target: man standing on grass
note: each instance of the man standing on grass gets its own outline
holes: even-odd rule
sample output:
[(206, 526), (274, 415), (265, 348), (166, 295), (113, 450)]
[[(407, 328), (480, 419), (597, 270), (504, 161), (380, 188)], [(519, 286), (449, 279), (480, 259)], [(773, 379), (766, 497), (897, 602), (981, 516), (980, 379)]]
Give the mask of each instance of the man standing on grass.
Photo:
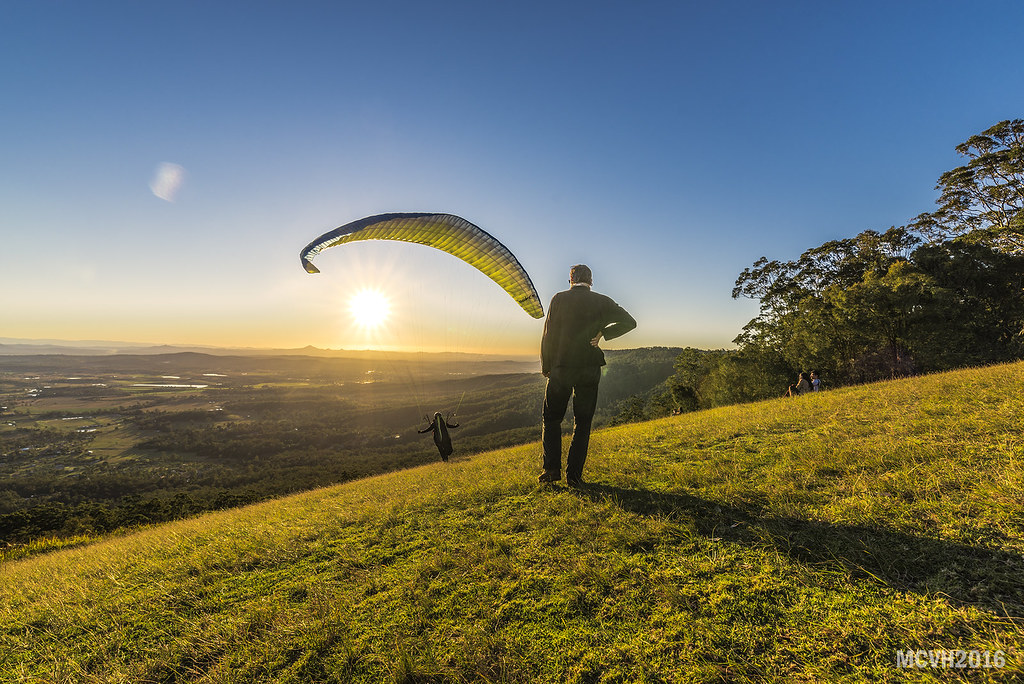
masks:
[(542, 484), (561, 480), (561, 425), (571, 396), (573, 401), (574, 427), (566, 463), (566, 481), (571, 486), (581, 486), (592, 422), (596, 407), (601, 368), (606, 362), (599, 344), (601, 339), (614, 339), (634, 329), (637, 324), (633, 317), (610, 298), (592, 291), (592, 272), (586, 265), (575, 265), (570, 270), (569, 279), (570, 289), (556, 294), (549, 305), (541, 345), (542, 373), (547, 378), (543, 410), (542, 440), (544, 453), (544, 471), (538, 479)]

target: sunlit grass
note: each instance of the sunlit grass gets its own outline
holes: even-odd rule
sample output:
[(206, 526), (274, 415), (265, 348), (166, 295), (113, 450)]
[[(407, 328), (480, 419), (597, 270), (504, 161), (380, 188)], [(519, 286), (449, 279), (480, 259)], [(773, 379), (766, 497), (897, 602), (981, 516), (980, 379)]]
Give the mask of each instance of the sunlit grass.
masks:
[[(1012, 681), (1024, 675), (1024, 480), (1023, 365), (1016, 364), (726, 408), (602, 431), (594, 437), (585, 490), (536, 486), (540, 455), (536, 444), (385, 475), (0, 565), (0, 672), (17, 681), (437, 681), (886, 681), (959, 679)], [(894, 656), (901, 648), (1005, 651), (1006, 669), (898, 671)]]
[(73, 548), (100, 541), (102, 537), (95, 535), (76, 535), (60, 537), (43, 537), (37, 538), (26, 544), (12, 545), (6, 548), (0, 547), (0, 563), (8, 562), (56, 550)]

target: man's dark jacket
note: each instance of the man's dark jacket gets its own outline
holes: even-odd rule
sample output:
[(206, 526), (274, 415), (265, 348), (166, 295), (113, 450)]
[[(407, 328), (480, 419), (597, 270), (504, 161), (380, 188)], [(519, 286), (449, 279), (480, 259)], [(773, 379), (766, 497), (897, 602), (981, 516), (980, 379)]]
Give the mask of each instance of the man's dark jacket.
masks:
[(618, 337), (635, 328), (637, 324), (633, 317), (609, 297), (592, 291), (589, 287), (576, 285), (569, 290), (557, 293), (550, 302), (544, 328), (541, 347), (542, 372), (546, 375), (555, 367), (569, 367), (574, 368), (606, 365), (602, 350), (590, 343), (602, 331), (604, 339), (610, 340)]

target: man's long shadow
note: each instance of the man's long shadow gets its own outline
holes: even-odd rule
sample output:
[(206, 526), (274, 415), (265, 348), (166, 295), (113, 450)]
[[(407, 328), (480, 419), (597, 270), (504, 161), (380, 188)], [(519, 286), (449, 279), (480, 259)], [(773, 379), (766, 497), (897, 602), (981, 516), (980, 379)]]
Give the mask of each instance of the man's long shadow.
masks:
[(871, 577), (901, 591), (944, 595), (962, 604), (970, 605), (1001, 617), (1024, 618), (1024, 557), (1016, 553), (919, 536), (877, 527), (840, 524), (769, 515), (757, 504), (737, 507), (684, 494), (622, 488), (603, 484), (589, 484), (573, 490), (578, 496), (598, 501), (611, 500), (623, 509), (640, 515), (692, 520), (701, 535), (743, 544), (772, 547), (798, 561), (828, 567), (841, 567), (852, 576), (862, 578)]

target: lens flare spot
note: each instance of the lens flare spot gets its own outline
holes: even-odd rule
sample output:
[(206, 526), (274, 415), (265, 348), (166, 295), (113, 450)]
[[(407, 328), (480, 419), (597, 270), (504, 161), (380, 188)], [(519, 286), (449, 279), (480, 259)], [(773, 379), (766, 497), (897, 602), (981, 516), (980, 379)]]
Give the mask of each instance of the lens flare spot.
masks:
[(177, 195), (183, 185), (185, 174), (184, 168), (180, 165), (168, 162), (163, 162), (158, 166), (150, 183), (150, 188), (155, 196), (169, 202), (174, 202)]

